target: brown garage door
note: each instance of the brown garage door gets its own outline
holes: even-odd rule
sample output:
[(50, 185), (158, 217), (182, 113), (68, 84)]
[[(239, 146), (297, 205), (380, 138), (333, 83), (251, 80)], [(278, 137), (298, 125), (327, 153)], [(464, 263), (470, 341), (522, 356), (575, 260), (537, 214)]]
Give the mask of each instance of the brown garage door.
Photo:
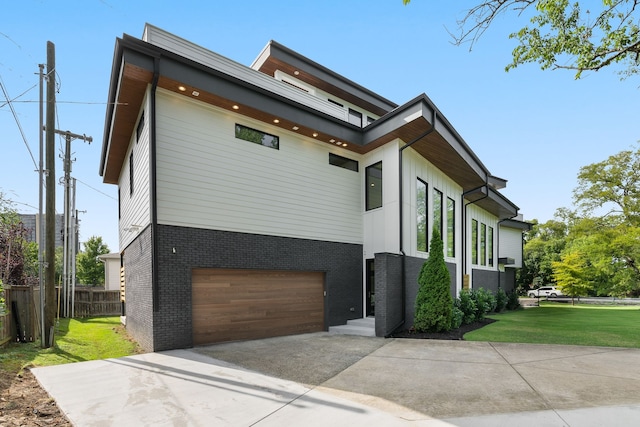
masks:
[(316, 272), (211, 269), (196, 269), (192, 270), (193, 337), (194, 345), (228, 341), (253, 339), (320, 331), (324, 330), (324, 273)]

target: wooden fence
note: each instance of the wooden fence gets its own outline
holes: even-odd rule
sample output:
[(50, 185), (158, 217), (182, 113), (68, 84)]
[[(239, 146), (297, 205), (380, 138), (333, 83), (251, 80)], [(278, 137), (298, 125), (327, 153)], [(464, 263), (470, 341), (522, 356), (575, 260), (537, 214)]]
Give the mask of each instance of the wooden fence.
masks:
[(7, 312), (0, 315), (0, 347), (8, 342), (12, 340), (11, 328), (11, 324), (10, 320), (11, 312)]
[[(0, 346), (9, 341), (33, 342), (40, 338), (40, 302), (39, 287), (27, 286), (5, 286), (5, 298), (7, 309), (7, 313), (0, 315)], [(101, 288), (83, 287), (77, 287), (75, 291), (74, 312), (76, 317), (112, 316), (121, 314), (120, 290), (107, 291)], [(56, 290), (56, 299), (59, 294)], [(58, 301), (55, 306), (58, 307)]]
[(76, 287), (75, 292), (74, 311), (75, 317), (92, 317), (97, 316), (120, 315), (121, 311), (120, 290), (105, 290), (100, 288), (86, 287)]

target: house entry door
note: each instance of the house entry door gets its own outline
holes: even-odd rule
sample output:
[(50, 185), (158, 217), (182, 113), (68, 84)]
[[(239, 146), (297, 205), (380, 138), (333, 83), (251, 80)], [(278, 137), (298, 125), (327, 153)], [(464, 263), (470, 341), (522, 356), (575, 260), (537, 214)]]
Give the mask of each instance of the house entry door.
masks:
[(375, 316), (375, 270), (374, 259), (367, 259), (366, 264), (366, 316)]

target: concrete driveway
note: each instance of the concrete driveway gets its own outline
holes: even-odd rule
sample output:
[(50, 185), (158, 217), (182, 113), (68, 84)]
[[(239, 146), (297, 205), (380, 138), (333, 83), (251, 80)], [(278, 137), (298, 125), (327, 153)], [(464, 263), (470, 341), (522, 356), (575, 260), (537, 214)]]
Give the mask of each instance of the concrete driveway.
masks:
[(592, 347), (370, 338), (317, 333), (154, 353), (117, 359), (80, 363), (33, 369), (34, 374), (76, 426), (204, 425), (259, 426), (297, 425), (406, 426), (575, 426), (636, 425), (640, 416), (640, 349)]

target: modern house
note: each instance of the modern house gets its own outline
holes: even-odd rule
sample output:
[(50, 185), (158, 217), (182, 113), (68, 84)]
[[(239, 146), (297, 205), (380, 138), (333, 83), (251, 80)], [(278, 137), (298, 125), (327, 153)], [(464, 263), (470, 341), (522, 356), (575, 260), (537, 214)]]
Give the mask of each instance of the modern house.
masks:
[(522, 261), (522, 230), (529, 226), (518, 215), (518, 207), (498, 192), (507, 182), (494, 176), (424, 93), (400, 106), (272, 40), (249, 68), (149, 24), (140, 39), (126, 35), (116, 40), (100, 168), (104, 182), (119, 186), (120, 258), (124, 273), (127, 329), (145, 349), (156, 351), (216, 342), (320, 331), (360, 318), (375, 317), (375, 335), (382, 336), (412, 325), (418, 273), (428, 254), (433, 227), (440, 229), (454, 296), (464, 287), (512, 290), (516, 271)]

